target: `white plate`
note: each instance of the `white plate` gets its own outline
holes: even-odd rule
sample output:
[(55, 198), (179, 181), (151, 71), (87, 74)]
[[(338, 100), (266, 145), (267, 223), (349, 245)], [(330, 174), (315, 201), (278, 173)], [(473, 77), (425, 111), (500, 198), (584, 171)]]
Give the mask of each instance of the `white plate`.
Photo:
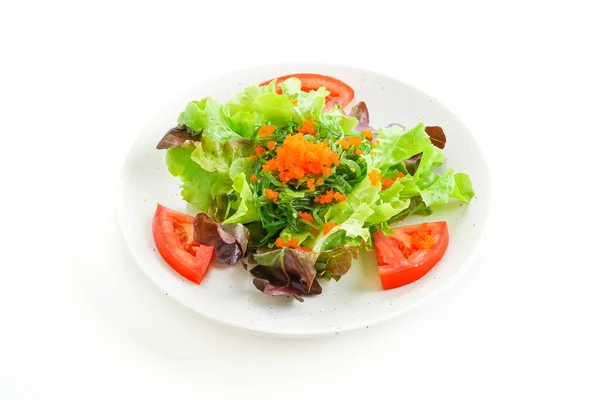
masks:
[[(174, 101), (143, 130), (128, 156), (122, 172), (119, 201), (119, 218), (125, 240), (143, 271), (168, 295), (198, 313), (213, 320), (239, 328), (265, 334), (291, 336), (307, 336), (333, 333), (366, 327), (399, 315), (424, 300), (443, 287), (447, 287), (474, 262), (475, 249), (481, 240), (489, 206), (489, 176), (486, 163), (472, 134), (452, 113), (432, 97), (413, 87), (388, 76), (347, 66), (293, 64), (252, 68), (233, 72), (203, 83)], [(447, 220), (450, 232), (450, 243), (443, 260), (423, 278), (415, 283), (394, 290), (382, 291), (378, 277), (374, 252), (363, 254), (340, 281), (323, 282), (323, 295), (306, 298), (304, 304), (285, 297), (273, 297), (262, 293), (253, 287), (251, 275), (240, 266), (211, 268), (200, 285), (193, 284), (178, 275), (164, 262), (156, 250), (151, 231), (151, 223), (156, 203), (185, 212), (188, 208), (180, 196), (179, 180), (169, 174), (165, 165), (165, 152), (154, 148), (166, 130), (175, 125), (178, 114), (189, 101), (209, 95), (224, 102), (240, 88), (286, 74), (310, 72), (335, 76), (355, 88), (355, 101), (365, 100), (369, 108), (372, 124), (375, 128), (395, 121), (409, 127), (422, 120), (426, 125), (441, 125), (447, 135), (446, 166), (470, 174), (477, 195), (469, 205), (460, 206), (456, 203), (438, 210), (430, 217), (414, 217), (406, 221)]]

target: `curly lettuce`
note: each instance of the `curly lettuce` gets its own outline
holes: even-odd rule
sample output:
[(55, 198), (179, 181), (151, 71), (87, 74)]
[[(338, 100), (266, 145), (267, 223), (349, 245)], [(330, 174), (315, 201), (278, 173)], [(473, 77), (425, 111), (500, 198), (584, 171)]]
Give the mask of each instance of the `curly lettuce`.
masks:
[(167, 150), (166, 159), (167, 168), (172, 175), (180, 178), (182, 182), (181, 187), (181, 193), (182, 197), (185, 201), (194, 205), (201, 211), (207, 211), (213, 199), (210, 191), (217, 180), (217, 174), (204, 169), (198, 164), (192, 160), (192, 154), (194, 149), (190, 148), (172, 147)]

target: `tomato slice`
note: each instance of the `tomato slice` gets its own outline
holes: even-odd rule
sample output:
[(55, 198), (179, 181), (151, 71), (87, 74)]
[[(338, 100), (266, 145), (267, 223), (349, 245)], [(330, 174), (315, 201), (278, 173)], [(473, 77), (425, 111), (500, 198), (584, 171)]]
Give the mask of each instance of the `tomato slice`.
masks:
[(193, 240), (193, 217), (189, 215), (181, 213), (158, 204), (154, 217), (152, 226), (154, 239), (159, 252), (168, 265), (181, 275), (193, 282), (199, 284), (208, 270), (213, 253), (213, 247), (200, 245)]
[[(354, 90), (347, 84), (342, 81), (330, 76), (306, 73), (285, 75), (277, 78), (277, 84), (289, 78), (294, 77), (298, 78), (301, 82), (301, 90), (305, 92), (309, 92), (312, 90), (316, 90), (320, 87), (325, 87), (330, 93), (326, 102), (326, 108), (328, 108), (335, 104), (339, 105), (343, 108), (351, 102), (354, 97)], [(261, 87), (267, 85), (273, 80), (271, 79), (260, 84)], [(281, 93), (281, 88), (277, 85), (277, 93)]]
[(374, 241), (378, 262), (378, 270), (383, 289), (391, 289), (406, 285), (420, 279), (432, 269), (440, 260), (448, 247), (449, 239), (448, 227), (445, 221), (398, 227), (391, 235), (387, 236), (381, 231), (375, 231), (374, 236)]

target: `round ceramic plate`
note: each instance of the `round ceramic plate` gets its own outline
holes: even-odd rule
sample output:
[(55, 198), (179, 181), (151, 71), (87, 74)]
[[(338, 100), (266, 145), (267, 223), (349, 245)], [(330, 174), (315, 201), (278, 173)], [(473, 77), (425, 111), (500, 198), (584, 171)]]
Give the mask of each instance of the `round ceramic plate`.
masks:
[[(260, 67), (241, 70), (207, 81), (184, 94), (153, 119), (141, 133), (128, 156), (122, 171), (119, 200), (119, 218), (125, 240), (142, 270), (169, 296), (205, 317), (238, 328), (271, 335), (306, 336), (333, 333), (366, 327), (399, 315), (455, 281), (474, 261), (475, 251), (481, 240), (489, 206), (489, 178), (485, 160), (472, 134), (452, 113), (434, 98), (411, 86), (388, 76), (351, 67), (298, 64)], [(374, 251), (362, 253), (349, 272), (339, 281), (322, 282), (323, 295), (308, 297), (303, 303), (284, 296), (274, 297), (258, 291), (253, 285), (251, 275), (241, 266), (212, 266), (200, 285), (193, 284), (175, 273), (163, 260), (156, 250), (151, 231), (152, 218), (157, 203), (184, 212), (189, 211), (180, 194), (179, 179), (170, 175), (165, 164), (165, 151), (156, 150), (156, 145), (166, 131), (175, 125), (179, 113), (189, 101), (209, 96), (223, 102), (242, 87), (259, 83), (277, 76), (303, 72), (319, 73), (336, 77), (355, 88), (354, 102), (365, 100), (370, 112), (372, 126), (378, 127), (395, 121), (409, 127), (419, 122), (443, 127), (447, 137), (446, 166), (470, 174), (477, 195), (469, 205), (461, 205), (457, 202), (436, 210), (430, 217), (412, 217), (403, 222), (446, 220), (449, 226), (450, 243), (444, 258), (423, 278), (409, 285), (393, 290), (383, 291), (378, 278)]]

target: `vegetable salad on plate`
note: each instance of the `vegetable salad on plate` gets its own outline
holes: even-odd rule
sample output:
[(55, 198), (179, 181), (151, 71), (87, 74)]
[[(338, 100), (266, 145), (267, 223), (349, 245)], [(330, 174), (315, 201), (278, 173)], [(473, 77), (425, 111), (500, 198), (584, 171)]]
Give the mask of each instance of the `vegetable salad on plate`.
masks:
[(469, 175), (443, 168), (446, 137), (441, 127), (418, 124), (409, 128), (395, 123), (377, 129), (371, 126), (367, 105), (361, 101), (350, 107), (355, 91), (339, 79), (315, 74), (297, 74), (279, 78), (243, 89), (223, 104), (210, 97), (190, 102), (178, 117), (177, 125), (164, 135), (157, 148), (166, 151), (166, 162), (169, 172), (180, 179), (182, 199), (198, 208), (194, 217), (158, 205), (154, 218), (153, 233), (160, 254), (173, 269), (191, 281), (200, 283), (213, 258), (220, 264), (240, 264), (248, 270), (257, 289), (272, 295), (291, 295), (300, 300), (303, 296), (321, 294), (319, 279), (341, 279), (361, 251), (376, 250), (382, 287), (389, 290), (410, 283), (426, 274), (442, 257), (448, 245), (448, 228), (444, 221), (408, 226), (399, 224), (409, 215), (430, 215), (437, 206), (452, 202), (468, 202), (474, 195)]

